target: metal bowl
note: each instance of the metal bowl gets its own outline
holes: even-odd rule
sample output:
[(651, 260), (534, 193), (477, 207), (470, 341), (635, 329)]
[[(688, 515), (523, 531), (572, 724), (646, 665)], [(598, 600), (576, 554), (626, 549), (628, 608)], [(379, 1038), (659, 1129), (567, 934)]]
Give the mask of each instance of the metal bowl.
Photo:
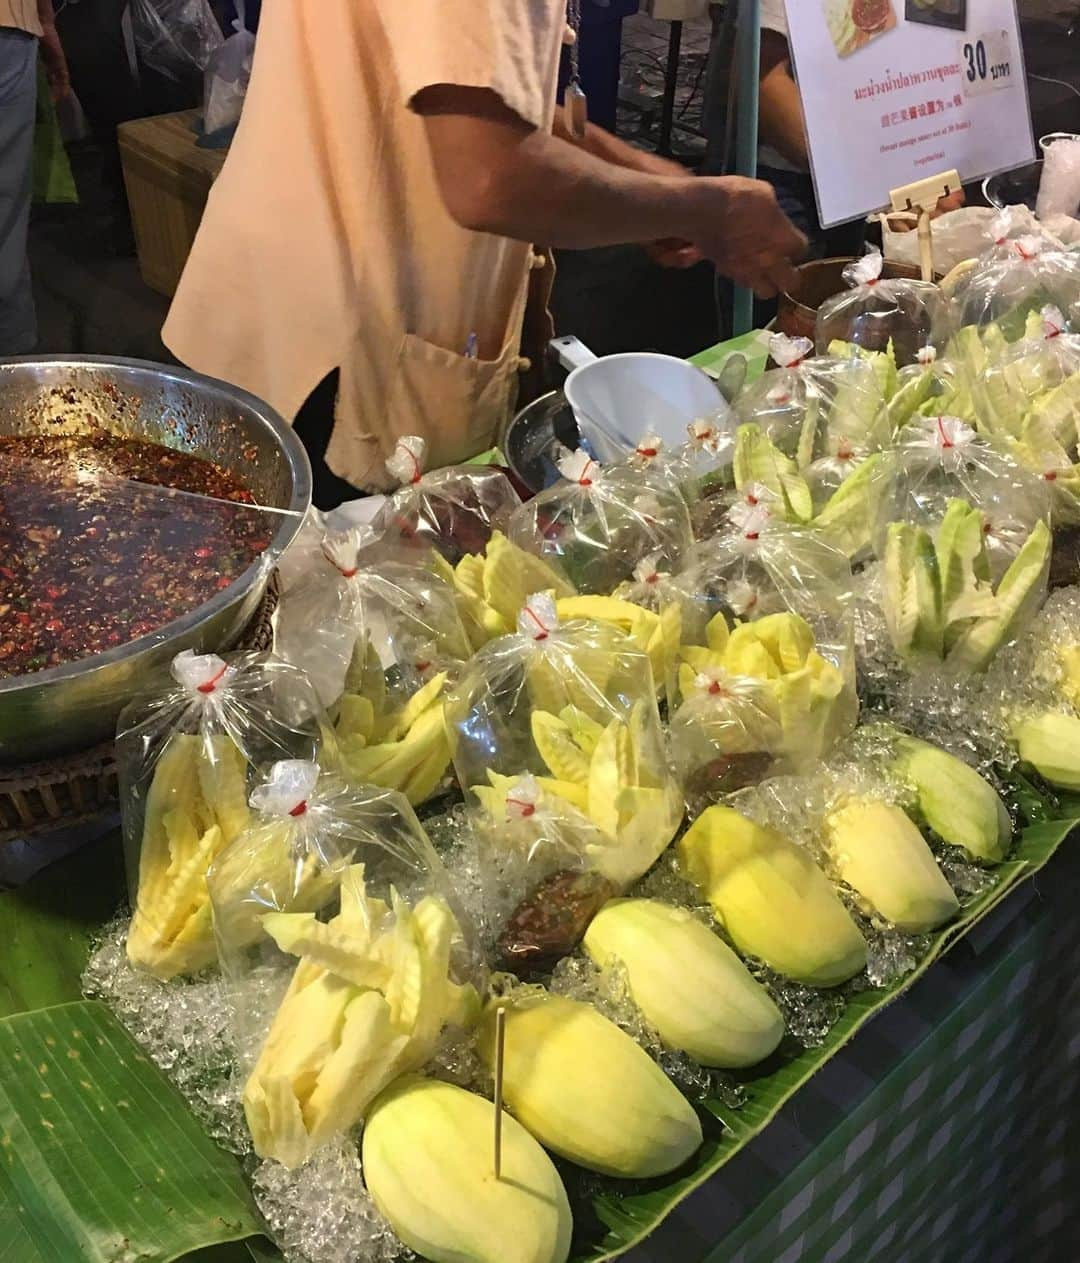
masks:
[(994, 209), (1002, 210), (1009, 206), (1021, 204), (1034, 211), (1036, 204), (1044, 161), (1040, 159), (1024, 166), (988, 177), (982, 182), (982, 194)]
[(553, 390), (535, 399), (517, 413), (508, 425), (501, 445), (509, 468), (516, 479), (533, 495), (560, 481), (561, 477), (555, 463), (560, 446), (572, 449), (578, 447), (581, 441), (575, 417), (561, 390)]
[(22, 764), (92, 747), (112, 735), (119, 710), (180, 650), (217, 651), (234, 643), (258, 605), (275, 562), (292, 541), (310, 504), (312, 472), (300, 442), (277, 414), (257, 398), (233, 386), (184, 370), (120, 357), (22, 357), (0, 362), (0, 434), (34, 434), (47, 426), (51, 433), (77, 433), (97, 430), (154, 441), (210, 459), (239, 476), (261, 505), (285, 511), (267, 550), (238, 579), (206, 603), (157, 630), (104, 653), (23, 676), (0, 680), (0, 765)]

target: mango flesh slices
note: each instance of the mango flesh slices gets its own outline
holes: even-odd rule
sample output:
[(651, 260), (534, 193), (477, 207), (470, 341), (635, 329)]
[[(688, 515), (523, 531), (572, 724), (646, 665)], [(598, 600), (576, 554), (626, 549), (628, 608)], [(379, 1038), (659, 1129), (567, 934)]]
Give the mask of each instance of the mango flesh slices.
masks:
[[(620, 889), (645, 872), (668, 845), (678, 828), (684, 810), (681, 797), (665, 766), (654, 766), (656, 756), (648, 740), (646, 703), (636, 703), (629, 720), (613, 719), (604, 727), (570, 706), (562, 711), (566, 719), (537, 710), (532, 713), (532, 731), (537, 750), (553, 777), (538, 779), (542, 790), (562, 798), (575, 810), (582, 812), (612, 843), (600, 848), (589, 842), (586, 849), (592, 865)], [(489, 772), (492, 788), (473, 787), (476, 794), (496, 820), (504, 817), (506, 792), (513, 781), (509, 778), (496, 778)]]
[(231, 739), (223, 735), (205, 739), (184, 733), (172, 735), (158, 760), (147, 796), (139, 863), (138, 892), (126, 949), (131, 962), (163, 979), (193, 973), (214, 962), (216, 957), (207, 874), (215, 859), (246, 825), (250, 816), (246, 802), (246, 760)]
[(1043, 596), (1050, 564), (1052, 537), (1044, 521), (1038, 521), (996, 587), (992, 589), (980, 513), (963, 500), (950, 500), (935, 545), (926, 529), (897, 521), (889, 525), (884, 562), (885, 585), (884, 610), (893, 645), (901, 656), (926, 652), (965, 672), (983, 671), (999, 648), (1014, 636)]
[(448, 906), (440, 896), (426, 896), (413, 908), (394, 894), (393, 909), (367, 896), (362, 865), (352, 865), (341, 879), (341, 912), (327, 924), (317, 922), (310, 914), (276, 913), (264, 917), (264, 927), (281, 948), (300, 959), (244, 1091), (244, 1108), (257, 1153), (295, 1168), (331, 1136), (356, 1124), (379, 1091), (398, 1076), (421, 1067), (431, 1058), (444, 1025), (467, 1020), (477, 1003), (472, 986), (460, 986), (449, 978), (450, 954), (460, 930)]
[(348, 775), (356, 781), (402, 792), (414, 806), (422, 803), (436, 791), (446, 775), (451, 755), (443, 717), (443, 698), (447, 677), (445, 673), (440, 673), (423, 685), (398, 711), (387, 713), (380, 712), (369, 698), (345, 696), (342, 700), (337, 722), (337, 735), (342, 764)]
[(292, 822), (273, 819), (251, 828), (217, 856), (207, 878), (212, 903), (215, 934), (223, 950), (242, 949), (255, 943), (263, 935), (262, 919), (268, 908), (287, 906), (295, 912), (315, 912), (329, 901), (337, 891), (339, 867), (325, 864), (318, 855), (308, 851), (298, 865)]
[(720, 754), (784, 753), (805, 763), (820, 757), (836, 737), (855, 723), (856, 702), (840, 669), (816, 652), (813, 630), (803, 618), (790, 612), (779, 612), (729, 629), (721, 612), (713, 618), (705, 631), (709, 647), (684, 645), (679, 679), (684, 705), (677, 713), (682, 724), (700, 728), (711, 746)]
[(574, 595), (574, 587), (547, 562), (513, 544), (501, 531), (493, 531), (483, 555), (465, 554), (453, 569), (440, 557), (433, 555), (432, 562), (439, 576), (453, 585), (458, 599), (458, 607), (474, 650), (482, 647), (487, 641), (514, 632), (518, 614), (528, 597), (536, 592), (551, 591), (561, 597)]

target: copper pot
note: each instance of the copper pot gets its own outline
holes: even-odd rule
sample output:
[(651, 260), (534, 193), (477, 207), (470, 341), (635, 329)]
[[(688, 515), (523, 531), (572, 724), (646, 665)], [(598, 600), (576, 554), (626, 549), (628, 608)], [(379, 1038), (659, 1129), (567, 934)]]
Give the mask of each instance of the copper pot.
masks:
[[(817, 310), (824, 301), (848, 288), (843, 279), (843, 269), (854, 260), (851, 256), (810, 261), (798, 267), (799, 281), (795, 292), (785, 292), (780, 296), (776, 324), (777, 331), (792, 337), (807, 337), (814, 341)], [(910, 265), (885, 261), (882, 274), (886, 278), (920, 279), (920, 270)]]

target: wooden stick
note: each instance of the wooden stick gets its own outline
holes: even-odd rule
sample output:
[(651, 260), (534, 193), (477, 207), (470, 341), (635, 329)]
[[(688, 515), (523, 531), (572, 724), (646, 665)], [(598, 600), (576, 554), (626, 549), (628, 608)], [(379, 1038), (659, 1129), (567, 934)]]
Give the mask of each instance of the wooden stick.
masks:
[(506, 1007), (501, 1007), (496, 1010), (495, 1041), (494, 1092), (495, 1120), (494, 1125), (494, 1172), (496, 1180), (501, 1179), (502, 1111), (505, 1035)]
[(930, 213), (923, 207), (919, 213), (917, 224), (917, 234), (920, 253), (921, 275), (923, 281), (932, 282), (934, 277), (932, 246), (932, 235)]

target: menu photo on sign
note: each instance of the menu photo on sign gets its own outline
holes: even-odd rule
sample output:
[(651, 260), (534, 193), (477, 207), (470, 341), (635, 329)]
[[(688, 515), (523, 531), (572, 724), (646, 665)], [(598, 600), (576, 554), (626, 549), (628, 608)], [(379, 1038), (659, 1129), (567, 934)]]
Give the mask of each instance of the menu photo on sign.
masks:
[(1035, 155), (1015, 0), (786, 0), (789, 41), (804, 112), (820, 221), (826, 227), (851, 220), (888, 205), (890, 190), (954, 169), (965, 183), (1029, 163)]

